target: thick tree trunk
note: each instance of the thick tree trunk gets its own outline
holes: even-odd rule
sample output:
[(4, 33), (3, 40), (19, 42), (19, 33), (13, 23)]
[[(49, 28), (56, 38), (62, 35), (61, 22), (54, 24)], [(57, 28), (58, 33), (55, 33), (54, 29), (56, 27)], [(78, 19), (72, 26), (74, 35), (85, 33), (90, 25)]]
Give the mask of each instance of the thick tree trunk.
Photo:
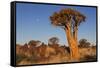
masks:
[(77, 26), (75, 26), (73, 32), (73, 37), (77, 42), (77, 32), (78, 30)]
[(76, 43), (76, 50), (78, 54), (78, 58), (77, 56), (78, 60), (80, 57), (78, 46), (78, 38), (77, 40), (78, 36), (78, 26), (75, 26), (74, 28), (74, 32), (73, 37)]
[[(68, 42), (70, 49), (70, 55), (71, 61), (74, 61), (72, 62), (77, 61), (79, 60), (79, 55), (77, 43), (77, 40), (75, 39), (74, 38), (71, 34), (71, 30), (69, 25), (67, 25), (67, 28), (65, 30)], [(77, 35), (76, 36), (77, 38)]]

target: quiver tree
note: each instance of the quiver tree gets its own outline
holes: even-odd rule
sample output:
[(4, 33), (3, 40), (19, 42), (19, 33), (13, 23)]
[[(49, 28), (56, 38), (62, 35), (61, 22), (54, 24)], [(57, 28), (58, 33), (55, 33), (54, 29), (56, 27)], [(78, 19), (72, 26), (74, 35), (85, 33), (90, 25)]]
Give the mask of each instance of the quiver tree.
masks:
[(78, 52), (78, 48), (77, 44), (78, 46), (77, 41), (77, 37), (78, 27), (83, 20), (84, 22), (86, 17), (84, 15), (77, 11), (70, 8), (66, 9), (62, 9), (61, 11), (57, 12), (55, 12), (51, 17), (50, 15), (51, 24), (56, 25), (54, 26), (59, 26), (65, 30), (66, 35), (70, 49), (71, 54), (70, 52), (71, 60), (73, 61), (75, 61), (79, 60), (80, 56)]

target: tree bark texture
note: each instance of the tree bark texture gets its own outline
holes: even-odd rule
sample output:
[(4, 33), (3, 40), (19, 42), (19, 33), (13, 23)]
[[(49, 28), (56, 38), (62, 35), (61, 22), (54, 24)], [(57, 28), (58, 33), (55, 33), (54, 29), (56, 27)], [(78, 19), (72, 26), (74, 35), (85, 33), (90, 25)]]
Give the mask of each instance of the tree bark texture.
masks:
[(79, 54), (77, 42), (77, 29), (74, 30), (74, 32), (73, 36), (72, 36), (71, 32), (72, 34), (71, 29), (69, 24), (66, 25), (67, 27), (65, 30), (68, 42), (70, 50), (70, 57), (71, 61), (74, 61), (72, 62), (77, 61), (78, 61), (80, 57)]

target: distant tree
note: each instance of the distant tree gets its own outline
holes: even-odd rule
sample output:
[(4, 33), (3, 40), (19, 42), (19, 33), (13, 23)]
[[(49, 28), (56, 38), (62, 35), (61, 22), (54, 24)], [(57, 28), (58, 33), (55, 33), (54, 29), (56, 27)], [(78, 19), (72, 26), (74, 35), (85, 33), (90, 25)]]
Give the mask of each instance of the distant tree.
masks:
[(91, 43), (89, 42), (87, 42), (86, 45), (86, 47), (90, 47)]
[(57, 37), (53, 37), (49, 39), (48, 43), (51, 44), (58, 44), (59, 40)]
[(83, 45), (88, 41), (85, 39), (80, 39), (79, 42), (79, 44)]
[(25, 43), (24, 46), (27, 46), (27, 43)]
[(89, 47), (90, 46), (90, 42), (89, 42), (85, 39), (80, 39), (79, 42), (79, 47)]
[(29, 41), (28, 45), (36, 46), (42, 42), (38, 40), (39, 41), (34, 40), (30, 40), (32, 41)]

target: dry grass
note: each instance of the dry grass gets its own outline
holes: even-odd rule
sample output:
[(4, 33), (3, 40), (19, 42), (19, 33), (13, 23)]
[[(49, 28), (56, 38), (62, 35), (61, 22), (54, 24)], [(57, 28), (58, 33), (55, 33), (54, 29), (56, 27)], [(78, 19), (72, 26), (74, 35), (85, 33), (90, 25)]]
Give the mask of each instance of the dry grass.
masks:
[[(68, 47), (64, 46), (55, 46), (55, 44), (52, 48), (52, 46), (44, 46), (42, 45), (37, 47), (29, 48), (26, 46), (21, 46), (17, 45), (16, 50), (16, 56), (17, 54), (16, 61), (17, 65), (24, 65), (37, 64), (41, 64), (56, 63), (70, 62), (74, 62), (72, 61), (70, 61), (70, 53), (68, 49)], [(80, 58), (81, 59), (77, 62), (84, 61), (95, 61), (96, 59), (96, 47), (89, 47), (87, 48), (79, 48)]]

